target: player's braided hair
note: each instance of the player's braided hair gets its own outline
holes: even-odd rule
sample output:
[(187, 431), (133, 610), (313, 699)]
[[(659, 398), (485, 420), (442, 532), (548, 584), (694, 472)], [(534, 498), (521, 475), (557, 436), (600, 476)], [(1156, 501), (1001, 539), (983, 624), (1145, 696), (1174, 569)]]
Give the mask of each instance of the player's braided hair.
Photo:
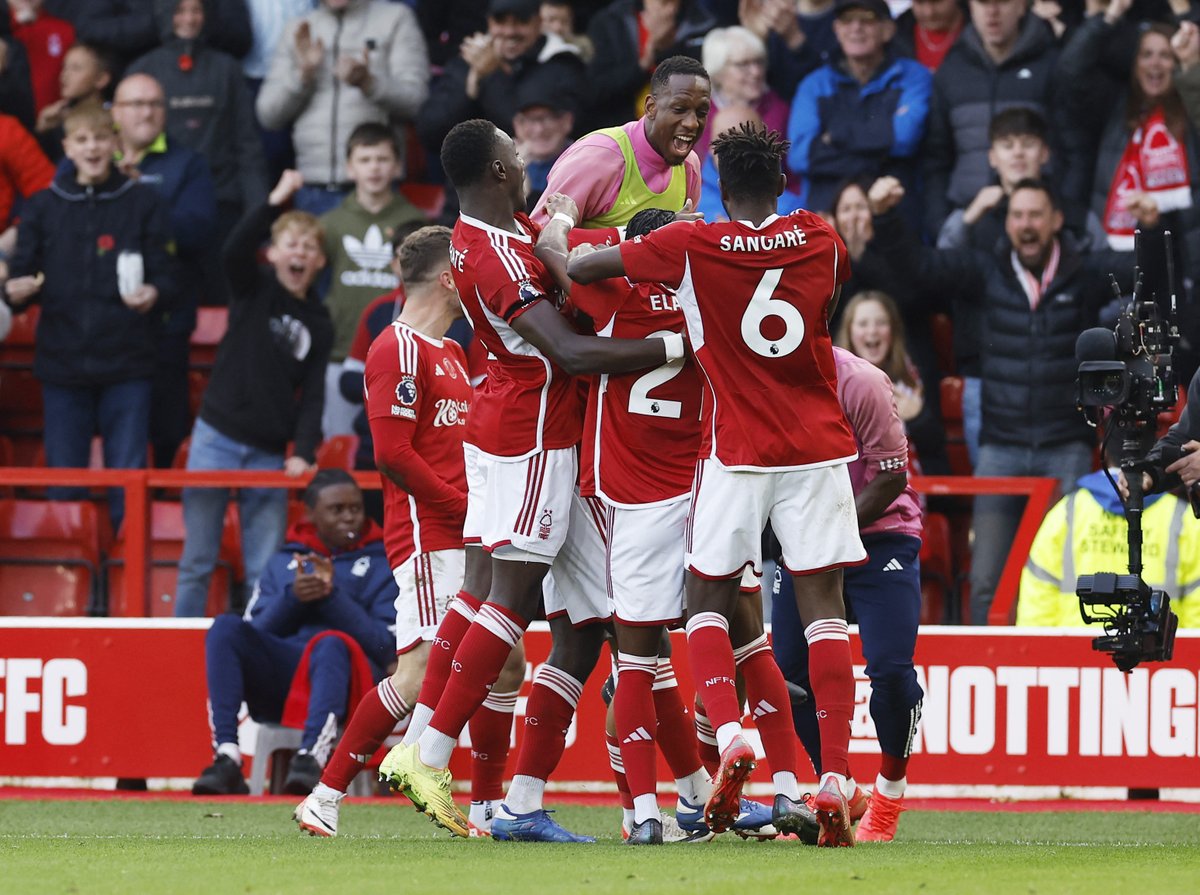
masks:
[(651, 78), (650, 85), (650, 92), (657, 96), (664, 92), (668, 86), (672, 75), (686, 75), (699, 77), (705, 80), (711, 80), (707, 71), (701, 63), (692, 57), (678, 55), (667, 58), (657, 65)]
[(632, 238), (646, 235), (653, 231), (674, 221), (675, 213), (666, 209), (650, 208), (637, 212), (628, 222), (625, 229), (626, 238)]
[(754, 122), (745, 121), (715, 136), (710, 148), (717, 162), (720, 181), (730, 197), (758, 199), (777, 197), (783, 160), (790, 145), (779, 133)]
[(440, 150), (440, 157), (443, 169), (457, 191), (470, 186), (482, 179), (495, 154), (497, 131), (495, 124), (485, 119), (469, 119), (454, 126), (447, 135)]
[(320, 493), (327, 487), (348, 484), (358, 486), (351, 474), (344, 469), (334, 468), (319, 469), (305, 489), (302, 496), (305, 506), (311, 509), (315, 507)]

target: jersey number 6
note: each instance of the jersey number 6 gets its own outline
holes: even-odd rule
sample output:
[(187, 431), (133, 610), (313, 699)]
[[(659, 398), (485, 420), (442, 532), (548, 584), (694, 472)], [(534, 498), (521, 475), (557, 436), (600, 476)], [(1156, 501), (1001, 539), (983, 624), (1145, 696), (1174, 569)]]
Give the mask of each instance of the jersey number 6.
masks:
[[(783, 268), (765, 270), (741, 319), (741, 335), (747, 346), (758, 355), (768, 358), (779, 358), (790, 354), (799, 347), (805, 334), (805, 323), (801, 312), (792, 304), (772, 297), (779, 284)], [(765, 338), (762, 333), (762, 325), (765, 320), (772, 317), (780, 319), (784, 325), (784, 333), (776, 339)]]

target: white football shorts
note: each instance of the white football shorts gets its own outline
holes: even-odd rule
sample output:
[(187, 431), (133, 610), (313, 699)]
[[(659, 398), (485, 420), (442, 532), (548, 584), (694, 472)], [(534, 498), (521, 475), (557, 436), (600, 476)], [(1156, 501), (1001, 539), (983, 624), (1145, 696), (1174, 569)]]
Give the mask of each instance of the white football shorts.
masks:
[(575, 492), (566, 539), (543, 583), (543, 601), (547, 618), (553, 618), (566, 614), (575, 627), (611, 618), (606, 579), (606, 548), (605, 511), (603, 503), (596, 497), (581, 497)]
[(684, 536), (686, 531), (690, 501), (684, 499), (667, 504), (658, 504), (635, 508), (607, 506), (609, 588), (615, 620), (628, 625), (670, 625), (682, 619), (684, 608)]
[(567, 537), (578, 472), (577, 452), (573, 447), (542, 452), (526, 459), (512, 460), (487, 454), (472, 445), (463, 444), (468, 486), (468, 503), (464, 529), (464, 544), (479, 544), (498, 559), (552, 563)]
[(854, 500), (847, 464), (777, 472), (729, 471), (710, 458), (699, 462), (693, 488), (692, 510), (686, 541), (686, 567), (699, 576), (715, 580), (739, 576), (748, 564), (757, 577), (762, 575), (761, 536), (768, 519), (782, 547), (784, 566), (794, 574), (811, 574), (864, 562), (867, 555), (860, 538)]
[(409, 651), (422, 641), (432, 642), (448, 605), (461, 589), (464, 578), (465, 552), (462, 548), (415, 554), (393, 570), (393, 576), (398, 588), (398, 594), (395, 601), (396, 619), (396, 653), (401, 654)]

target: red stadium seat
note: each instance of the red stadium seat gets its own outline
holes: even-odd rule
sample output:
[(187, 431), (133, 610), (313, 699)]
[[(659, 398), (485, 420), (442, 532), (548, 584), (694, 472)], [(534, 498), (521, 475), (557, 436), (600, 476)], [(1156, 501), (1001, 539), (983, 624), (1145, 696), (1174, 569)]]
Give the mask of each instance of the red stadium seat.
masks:
[(196, 327), (190, 338), (190, 366), (194, 369), (211, 369), (214, 365), (218, 345), (227, 331), (229, 313), (227, 307), (198, 307)]
[(316, 464), (318, 468), (334, 468), (354, 471), (355, 458), (359, 445), (360, 440), (357, 435), (349, 434), (343, 434), (330, 437), (323, 442), (316, 450)]
[[(953, 552), (949, 519), (941, 513), (929, 512), (925, 515), (920, 557), (923, 600), (920, 624), (941, 624), (945, 619), (945, 596), (953, 591), (955, 580)], [(930, 598), (936, 596), (936, 603)]]
[(939, 395), (941, 412), (946, 434), (946, 448), (952, 474), (957, 475), (971, 475), (973, 471), (964, 437), (962, 402), (963, 382), (962, 377), (946, 376), (939, 381)]
[(956, 371), (953, 341), (953, 324), (951, 319), (948, 315), (941, 313), (933, 314), (930, 321), (933, 340), (933, 345), (939, 369), (943, 376), (953, 375)]
[[(173, 616), (179, 561), (186, 535), (181, 504), (171, 501), (155, 501), (151, 508), (150, 571), (149, 617)], [(227, 610), (231, 604), (235, 582), (243, 577), (240, 550), (240, 530), (235, 506), (231, 503), (226, 511), (224, 528), (217, 561), (210, 584), (206, 613), (210, 618)], [(125, 558), (127, 546), (124, 525), (106, 564), (110, 611), (114, 615), (142, 615), (147, 607), (131, 605), (137, 596), (125, 588)]]
[(86, 613), (98, 579), (102, 545), (107, 539), (107, 515), (90, 502), (59, 501), (0, 500), (0, 614), (34, 616), (76, 616)]
[(25, 312), (14, 314), (10, 331), (6, 339), (0, 342), (0, 368), (32, 368), (36, 330), (40, 314), (40, 305), (32, 305)]
[(445, 204), (445, 192), (442, 186), (431, 184), (406, 182), (401, 185), (400, 191), (406, 198), (429, 218), (433, 220), (437, 219), (441, 214)]

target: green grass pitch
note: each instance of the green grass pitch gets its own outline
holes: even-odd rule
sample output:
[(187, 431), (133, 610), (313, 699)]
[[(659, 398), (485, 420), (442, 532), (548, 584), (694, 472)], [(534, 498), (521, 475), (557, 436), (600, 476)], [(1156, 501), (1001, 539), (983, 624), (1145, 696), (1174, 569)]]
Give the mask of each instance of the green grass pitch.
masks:
[(633, 849), (620, 844), (618, 810), (563, 805), (557, 816), (568, 828), (602, 837), (596, 845), (561, 846), (453, 840), (402, 802), (350, 803), (343, 807), (340, 837), (331, 841), (301, 836), (290, 819), (291, 804), (279, 801), (0, 800), (0, 891), (17, 895), (48, 893), (288, 893), (382, 893), (523, 895), (527, 893), (637, 893), (720, 893), (738, 895), (777, 893), (997, 893), (1179, 893), (1196, 891), (1200, 874), (1200, 815), (1157, 812), (905, 812), (896, 842), (824, 851), (790, 842), (745, 842), (727, 835), (710, 844)]

